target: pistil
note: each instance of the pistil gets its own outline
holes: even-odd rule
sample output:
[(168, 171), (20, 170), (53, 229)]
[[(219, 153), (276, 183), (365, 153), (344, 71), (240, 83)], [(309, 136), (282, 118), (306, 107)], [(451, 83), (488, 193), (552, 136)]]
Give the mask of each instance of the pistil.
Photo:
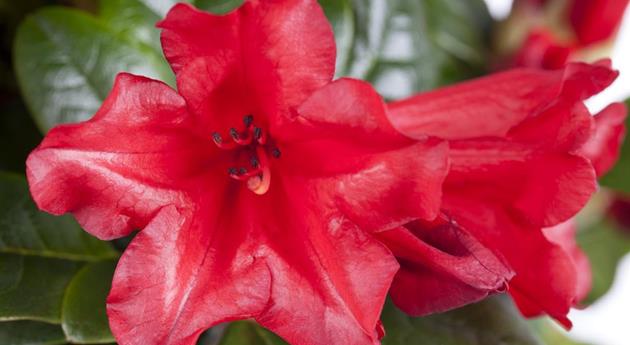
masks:
[(242, 149), (253, 151), (253, 155), (250, 159), (251, 171), (244, 167), (238, 168), (234, 167), (228, 168), (228, 175), (235, 180), (246, 182), (248, 189), (259, 195), (263, 195), (269, 190), (271, 177), (271, 171), (268, 156), (269, 151), (272, 157), (279, 158), (281, 154), (277, 147), (271, 147), (268, 143), (269, 138), (261, 128), (253, 125), (253, 115), (246, 115), (243, 120), (245, 127), (243, 131), (239, 131), (235, 128), (230, 128), (229, 133), (230, 141), (225, 141), (223, 137), (217, 132), (213, 133), (212, 138), (217, 147), (227, 150)]

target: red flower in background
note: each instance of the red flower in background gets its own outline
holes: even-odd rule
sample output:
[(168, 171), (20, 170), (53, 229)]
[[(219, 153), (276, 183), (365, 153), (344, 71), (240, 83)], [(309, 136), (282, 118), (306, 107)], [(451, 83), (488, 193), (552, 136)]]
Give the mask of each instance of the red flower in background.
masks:
[(316, 1), (296, 0), (269, 2), (251, 0), (229, 15), (215, 16), (182, 4), (175, 6), (161, 23), (164, 52), (177, 76), (178, 92), (160, 82), (128, 74), (119, 75), (109, 96), (90, 121), (55, 127), (27, 160), (28, 177), (34, 199), (41, 208), (56, 215), (71, 211), (86, 230), (104, 240), (128, 235), (133, 229), (142, 229), (129, 245), (118, 264), (107, 308), (112, 330), (119, 344), (194, 344), (200, 333), (212, 325), (231, 320), (252, 318), (294, 344), (376, 344), (381, 334), (377, 321), (387, 292), (398, 265), (389, 251), (367, 233), (390, 229), (415, 219), (434, 219), (439, 212), (442, 182), (447, 172), (447, 144), (432, 138), (418, 142), (402, 136), (389, 125), (383, 101), (367, 83), (346, 78), (332, 82), (335, 59), (334, 39), (330, 25)]
[(513, 59), (513, 66), (537, 67), (545, 69), (557, 69), (563, 67), (569, 59), (570, 55), (575, 47), (560, 43), (554, 35), (549, 31), (541, 28), (530, 33), (517, 52)]
[[(551, 28), (537, 24), (533, 27), (514, 57), (513, 66), (537, 67), (551, 69), (560, 68), (570, 59), (571, 55), (582, 49), (611, 39), (615, 34), (620, 24), (629, 0), (570, 0), (564, 13), (565, 17), (556, 20), (570, 25), (571, 37), (562, 38), (555, 34)], [(524, 7), (528, 11), (533, 11), (536, 16), (541, 16), (540, 12), (543, 7), (552, 4), (553, 0), (521, 0), (515, 2), (514, 8)]]
[(610, 39), (615, 33), (620, 24), (629, 0), (572, 0), (569, 11), (569, 16), (572, 27), (575, 33), (577, 42), (582, 46), (584, 46)]
[[(605, 88), (615, 79), (617, 73), (611, 70), (608, 60), (593, 65), (578, 63), (569, 64), (564, 70), (552, 71), (521, 69), (494, 75), (418, 95), (389, 105), (390, 118), (395, 127), (408, 136), (422, 139), (428, 135), (449, 140), (451, 169), (445, 181), (442, 211), (444, 221), (438, 224), (420, 224), (416, 222), (390, 232), (381, 232), (381, 237), (399, 259), (401, 268), (394, 280), (391, 293), (395, 303), (410, 314), (422, 315), (437, 309), (449, 309), (483, 297), (497, 290), (501, 277), (509, 278), (506, 272), (514, 271), (514, 276), (509, 282), (509, 292), (525, 315), (533, 316), (545, 312), (567, 326), (571, 323), (566, 317), (570, 307), (584, 295), (588, 287), (576, 266), (582, 267), (584, 262), (568, 242), (559, 244), (561, 239), (571, 235), (570, 230), (541, 230), (567, 220), (582, 208), (596, 188), (595, 172), (592, 163), (581, 154), (592, 149), (593, 156), (602, 156), (593, 163), (603, 169), (609, 167), (617, 152), (595, 142), (583, 149), (593, 132), (606, 132), (604, 124), (623, 120), (625, 109), (621, 104), (613, 105), (593, 120), (582, 101)], [(435, 244), (448, 264), (449, 270), (435, 269), (436, 263), (425, 261), (419, 247)], [(413, 293), (431, 285), (433, 300), (426, 300), (427, 295)], [(615, 135), (602, 134), (600, 143)]]

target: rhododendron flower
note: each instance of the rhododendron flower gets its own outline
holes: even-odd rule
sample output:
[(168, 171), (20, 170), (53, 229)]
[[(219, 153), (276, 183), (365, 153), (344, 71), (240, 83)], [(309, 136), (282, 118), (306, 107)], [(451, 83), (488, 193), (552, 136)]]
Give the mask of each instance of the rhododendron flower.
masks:
[[(593, 150), (594, 155), (604, 155), (594, 166), (609, 167), (614, 152), (606, 156), (607, 146), (601, 144), (609, 135), (601, 134), (601, 141), (586, 149), (584, 145), (598, 127), (595, 123), (604, 123), (624, 111), (623, 105), (613, 105), (594, 120), (582, 101), (602, 90), (614, 80), (617, 73), (611, 70), (609, 60), (593, 64), (571, 63), (564, 70), (548, 71), (532, 69), (520, 69), (489, 76), (419, 95), (389, 104), (389, 115), (394, 126), (408, 136), (420, 139), (430, 136), (449, 140), (451, 169), (444, 183), (442, 214), (445, 219), (437, 232), (434, 224), (421, 224), (417, 221), (395, 230), (380, 233), (380, 237), (400, 260), (401, 268), (393, 283), (392, 298), (399, 307), (411, 314), (422, 315), (437, 309), (449, 309), (484, 297), (500, 288), (498, 281), (509, 278), (508, 290), (524, 314), (531, 316), (545, 312), (568, 327), (567, 311), (588, 291), (588, 277), (579, 277), (577, 266), (585, 261), (575, 255), (570, 242), (561, 243), (562, 238), (571, 237), (571, 229), (560, 232), (548, 228), (566, 221), (582, 208), (596, 188), (595, 170), (583, 151)], [(447, 269), (439, 268), (440, 264), (426, 260), (426, 247), (433, 244), (441, 251), (431, 259), (446, 263)], [(515, 273), (511, 279), (507, 272)]]
[[(568, 0), (566, 4), (566, 8), (556, 20), (550, 25), (542, 25), (536, 22), (515, 55), (513, 64), (517, 66), (536, 67), (551, 69), (562, 67), (571, 57), (582, 49), (591, 47), (609, 40), (614, 36), (620, 24), (629, 0)], [(542, 12), (544, 7), (552, 8), (552, 15), (557, 16), (556, 2), (551, 0), (520, 0), (515, 2), (514, 7), (515, 11), (534, 12), (536, 17), (541, 16), (537, 12)], [(568, 30), (555, 32), (558, 22), (568, 24)]]
[(56, 215), (71, 211), (86, 230), (102, 239), (114, 239), (141, 229), (121, 257), (106, 306), (111, 328), (119, 344), (194, 344), (200, 333), (212, 325), (231, 320), (252, 318), (294, 344), (376, 344), (381, 333), (378, 319), (385, 297), (398, 266), (390, 252), (367, 233), (385, 230), (416, 219), (433, 219), (439, 212), (442, 182), (448, 170), (446, 143), (436, 139), (412, 140), (398, 133), (388, 122), (382, 98), (365, 82), (349, 79), (332, 81), (335, 59), (333, 30), (315, 0), (249, 1), (232, 13), (219, 17), (183, 4), (174, 6), (160, 25), (164, 52), (177, 77), (177, 92), (161, 82), (128, 74), (119, 75), (108, 98), (90, 121), (55, 127), (27, 160), (27, 172), (32, 194), (39, 207)]
[(584, 46), (610, 39), (614, 35), (620, 24), (629, 0), (571, 0), (569, 10), (569, 16), (572, 28), (580, 45)]
[[(597, 177), (601, 177), (609, 171), (618, 159), (626, 130), (624, 123), (627, 111), (626, 106), (622, 103), (613, 103), (595, 115), (591, 128), (591, 134), (588, 140), (577, 152), (590, 160), (596, 173)], [(565, 252), (573, 261), (576, 274), (575, 298), (574, 303), (578, 303), (586, 297), (591, 289), (592, 283), (592, 275), (589, 260), (576, 243), (577, 223), (575, 219), (570, 219), (553, 227), (543, 229), (543, 233), (547, 239), (563, 248)]]

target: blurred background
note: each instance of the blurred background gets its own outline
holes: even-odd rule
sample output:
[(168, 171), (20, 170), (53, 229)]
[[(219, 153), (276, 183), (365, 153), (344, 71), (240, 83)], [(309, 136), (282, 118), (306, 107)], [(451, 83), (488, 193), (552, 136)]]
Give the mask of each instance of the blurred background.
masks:
[[(173, 85), (174, 78), (160, 51), (158, 30), (153, 26), (176, 1), (165, 0), (0, 0), (0, 345), (113, 344), (104, 311), (104, 301), (118, 257), (131, 238), (106, 243), (85, 234), (71, 217), (55, 217), (39, 212), (30, 199), (24, 175), (24, 160), (50, 128), (61, 123), (85, 120), (95, 112), (110, 89), (116, 72), (127, 71), (160, 79)], [(571, 60), (590, 61), (609, 55), (622, 74), (609, 89), (586, 103), (594, 114), (613, 101), (626, 101), (630, 96), (630, 17), (626, 0), (319, 0), (334, 28), (337, 47), (337, 76), (350, 76), (371, 81), (385, 98), (394, 99), (512, 67), (556, 68)], [(630, 151), (630, 145), (624, 146), (619, 164), (603, 178), (601, 190), (578, 218), (578, 241), (590, 259), (593, 270), (593, 289), (583, 304), (589, 308), (570, 312), (575, 326), (569, 334), (547, 318), (525, 321), (508, 300), (497, 297), (462, 309), (425, 318), (409, 318), (388, 305), (382, 317), (388, 332), (383, 344), (503, 345), (630, 345)], [(235, 322), (204, 333), (200, 345), (283, 344), (280, 340), (249, 322)], [(240, 4), (242, 0), (191, 0), (198, 8), (222, 14)], [(568, 16), (570, 4), (581, 4), (587, 10), (580, 21)], [(589, 37), (586, 28), (599, 33), (597, 37)]]

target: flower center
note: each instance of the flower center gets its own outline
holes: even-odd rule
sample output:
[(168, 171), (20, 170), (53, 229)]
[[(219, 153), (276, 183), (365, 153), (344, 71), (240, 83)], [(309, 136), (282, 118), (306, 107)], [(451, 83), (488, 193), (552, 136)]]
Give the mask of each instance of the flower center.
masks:
[(246, 153), (249, 157), (247, 166), (233, 166), (228, 169), (228, 176), (236, 180), (246, 182), (247, 187), (253, 192), (259, 195), (265, 194), (269, 189), (271, 177), (271, 172), (269, 164), (269, 155), (275, 158), (279, 158), (281, 154), (280, 150), (276, 146), (272, 145), (271, 141), (266, 132), (260, 127), (254, 126), (254, 119), (252, 115), (246, 115), (243, 119), (244, 129), (239, 131), (235, 128), (230, 128), (228, 141), (224, 139), (219, 132), (213, 132), (213, 140), (217, 147), (226, 150), (238, 150)]

